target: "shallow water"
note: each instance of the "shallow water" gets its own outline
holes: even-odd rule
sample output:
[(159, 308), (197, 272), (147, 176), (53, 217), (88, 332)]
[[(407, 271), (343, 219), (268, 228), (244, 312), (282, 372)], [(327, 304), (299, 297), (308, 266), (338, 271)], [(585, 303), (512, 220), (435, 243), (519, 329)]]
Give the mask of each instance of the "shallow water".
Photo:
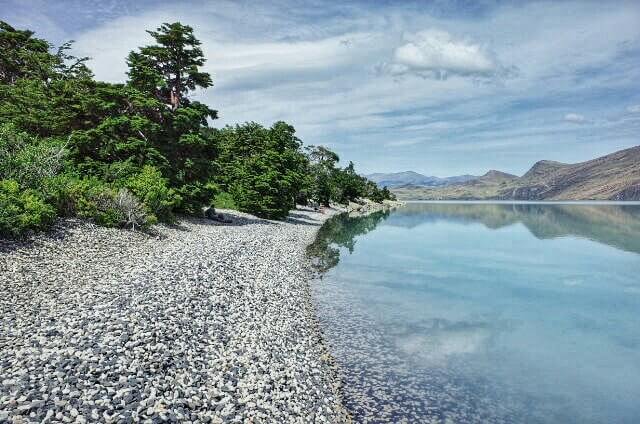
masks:
[(390, 213), (379, 213), (363, 218), (334, 217), (323, 228), (311, 251), (324, 275), (313, 287), (324, 335), (341, 370), (346, 404), (358, 422), (559, 423), (640, 423), (640, 205), (459, 204), (414, 203)]

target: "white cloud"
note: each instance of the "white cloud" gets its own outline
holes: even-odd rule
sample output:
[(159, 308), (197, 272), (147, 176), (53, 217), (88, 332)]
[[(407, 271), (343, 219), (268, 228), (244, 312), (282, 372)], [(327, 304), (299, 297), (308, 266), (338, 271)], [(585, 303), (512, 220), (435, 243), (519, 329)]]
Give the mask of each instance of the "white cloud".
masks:
[(476, 324), (457, 323), (446, 327), (426, 331), (422, 334), (410, 334), (403, 336), (399, 336), (396, 340), (396, 344), (402, 351), (426, 364), (433, 365), (445, 365), (451, 358), (462, 355), (475, 353), (483, 349), (489, 343), (491, 335), (490, 329), (486, 325)]
[(418, 139), (409, 139), (407, 140), (397, 140), (386, 142), (385, 145), (387, 147), (395, 147), (412, 146), (418, 144), (422, 142), (422, 140)]
[(393, 61), (385, 66), (386, 70), (394, 75), (412, 73), (422, 76), (443, 79), (450, 75), (479, 76), (486, 76), (494, 74), (499, 67), (496, 63), (482, 46), (469, 41), (454, 39), (448, 32), (434, 29), (429, 29), (413, 34), (405, 35), (405, 43), (395, 49), (393, 56)]
[[(198, 0), (187, 0), (188, 8), (173, 2), (157, 3), (116, 19), (108, 18), (66, 37), (78, 40), (73, 53), (94, 57), (90, 64), (99, 79), (114, 81), (126, 80), (126, 53), (152, 41), (144, 29), (153, 29), (163, 22), (177, 20), (193, 26), (208, 59), (204, 69), (212, 74), (215, 86), (195, 96), (221, 112), (215, 126), (252, 120), (268, 125), (279, 118), (293, 123), (305, 144), (332, 144), (341, 157), (354, 160), (360, 171), (411, 169), (441, 175), (479, 172), (486, 168), (498, 168), (519, 174), (541, 157), (566, 161), (586, 160), (596, 148), (579, 150), (583, 156), (577, 159), (575, 145), (590, 147), (584, 140), (587, 129), (607, 141), (602, 153), (625, 147), (640, 124), (632, 114), (603, 130), (591, 119), (577, 118), (588, 125), (566, 125), (567, 98), (586, 116), (613, 117), (628, 106), (613, 95), (598, 97), (599, 93), (628, 93), (636, 87), (640, 38), (637, 26), (640, 9), (629, 2), (603, 11), (598, 5), (563, 2), (497, 6), (487, 15), (473, 19), (441, 18), (399, 4), (379, 9), (355, 5), (350, 7), (308, 8), (289, 0), (264, 3), (219, 0), (214, 6)], [(35, 30), (43, 26), (32, 9), (23, 20), (26, 26), (31, 18)], [(510, 78), (502, 78), (506, 65), (517, 66), (519, 73)], [(416, 75), (430, 78), (401, 78), (397, 75)], [(474, 151), (474, 162), (465, 159), (469, 151)], [(374, 72), (382, 60), (385, 72)], [(639, 105), (626, 108), (633, 113)]]
[(564, 120), (568, 122), (580, 124), (584, 123), (586, 120), (584, 116), (580, 114), (574, 113), (569, 113), (564, 116)]
[(627, 111), (631, 113), (640, 113), (640, 104), (636, 104), (638, 105), (632, 105), (628, 107), (627, 106)]

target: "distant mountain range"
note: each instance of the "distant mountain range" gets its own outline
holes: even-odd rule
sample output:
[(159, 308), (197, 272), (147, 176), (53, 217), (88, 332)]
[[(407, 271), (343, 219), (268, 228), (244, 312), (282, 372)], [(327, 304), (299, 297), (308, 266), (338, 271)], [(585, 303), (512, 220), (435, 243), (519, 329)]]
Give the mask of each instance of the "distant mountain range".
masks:
[[(464, 176), (460, 177), (440, 178), (441, 184), (422, 184), (419, 179), (401, 184), (397, 178), (395, 185), (387, 184), (400, 199), (429, 200), (640, 200), (640, 145), (585, 162), (574, 164), (567, 164), (546, 160), (539, 161), (521, 177), (499, 171), (492, 170), (479, 177)], [(395, 174), (372, 174), (375, 175), (388, 175), (421, 174), (407, 172)], [(464, 178), (456, 182), (457, 178)]]
[(458, 184), (478, 178), (477, 176), (469, 175), (465, 175), (440, 178), (442, 177), (428, 176), (412, 171), (403, 171), (405, 172), (387, 173), (377, 173), (366, 175), (367, 178), (375, 182), (378, 186), (382, 187), (386, 186), (389, 188), (404, 186), (441, 187), (453, 184)]

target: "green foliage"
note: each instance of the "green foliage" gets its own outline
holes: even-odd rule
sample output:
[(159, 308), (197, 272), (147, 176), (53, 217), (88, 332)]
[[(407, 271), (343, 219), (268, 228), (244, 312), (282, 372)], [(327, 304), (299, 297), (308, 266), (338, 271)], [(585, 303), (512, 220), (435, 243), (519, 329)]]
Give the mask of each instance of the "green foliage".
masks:
[[(44, 72), (52, 68), (52, 56), (49, 52), (50, 45), (46, 41), (33, 38), (33, 31), (23, 31), (15, 29), (6, 22), (0, 21), (0, 49), (3, 53), (0, 57), (0, 81), (4, 84), (11, 84), (21, 78), (28, 77), (36, 77), (41, 79), (47, 76)], [(41, 67), (43, 62), (49, 66)]]
[(0, 180), (0, 235), (13, 237), (17, 237), (30, 230), (41, 230), (46, 228), (51, 225), (55, 218), (55, 212), (54, 208), (43, 200), (40, 194), (33, 190), (21, 190), (18, 182), (11, 180)]
[(180, 212), (194, 213), (211, 202), (215, 190), (209, 183), (214, 177), (217, 168), (213, 165), (216, 158), (216, 147), (205, 134), (209, 119), (217, 119), (217, 111), (210, 109), (207, 105), (189, 100), (188, 93), (199, 87), (206, 88), (213, 85), (210, 75), (198, 70), (206, 62), (200, 47), (200, 41), (195, 38), (192, 28), (178, 22), (164, 24), (155, 31), (147, 31), (157, 43), (140, 48), (138, 52), (131, 52), (127, 58), (129, 81), (129, 85), (163, 105), (170, 106), (171, 109), (163, 108), (163, 134), (154, 138), (158, 143), (158, 149), (168, 161), (168, 166), (164, 168), (170, 180), (182, 197)]
[[(162, 188), (157, 186), (163, 181), (154, 181), (154, 175), (137, 178), (133, 178), (129, 181), (141, 192), (145, 192), (150, 203), (146, 204), (137, 197), (126, 187), (115, 187), (95, 177), (86, 177), (82, 178), (71, 174), (63, 174), (45, 181), (42, 189), (46, 198), (56, 209), (61, 216), (77, 217), (91, 219), (99, 225), (111, 227), (136, 227), (149, 225), (157, 222), (157, 217), (151, 212), (152, 208), (148, 205), (160, 206), (160, 213), (165, 212), (162, 208), (167, 200), (163, 196)], [(157, 200), (156, 204), (151, 202)]]
[(331, 201), (341, 196), (337, 186), (334, 180), (334, 175), (336, 171), (336, 164), (339, 160), (338, 155), (330, 150), (322, 146), (309, 146), (307, 150), (310, 161), (309, 171), (309, 175), (311, 175), (312, 183), (311, 198), (325, 206), (329, 206)]
[(174, 110), (179, 108), (183, 103), (188, 103), (187, 94), (198, 87), (205, 88), (213, 85), (210, 75), (199, 71), (199, 67), (203, 66), (206, 60), (200, 47), (201, 42), (194, 37), (192, 27), (178, 23), (165, 23), (155, 31), (147, 31), (155, 40), (157, 44), (142, 47), (139, 52), (131, 52), (127, 59), (131, 84), (145, 92), (151, 92), (159, 100), (166, 104), (170, 104)]
[(353, 162), (349, 162), (349, 165), (342, 169), (336, 166), (339, 159), (338, 155), (323, 146), (309, 146), (307, 150), (310, 161), (308, 172), (312, 181), (311, 188), (311, 198), (320, 204), (327, 206), (332, 202), (344, 204), (358, 198), (368, 198), (379, 203), (385, 200), (395, 198), (386, 187), (381, 190), (371, 181), (357, 174)]
[[(0, 20), (0, 180), (13, 180), (3, 186), (4, 225), (13, 225), (11, 234), (44, 227), (52, 219), (50, 211), (58, 215), (92, 219), (102, 225), (135, 227), (160, 221), (171, 221), (175, 212), (200, 215), (203, 205), (237, 209), (268, 218), (282, 219), (298, 203), (346, 202), (357, 197), (369, 197), (375, 200), (389, 198), (390, 193), (357, 175), (352, 163), (343, 169), (337, 167), (338, 155), (323, 147), (312, 147), (305, 153), (292, 125), (279, 121), (267, 128), (252, 122), (221, 129), (208, 128), (209, 121), (217, 118), (217, 111), (188, 97), (194, 90), (213, 86), (211, 76), (200, 70), (206, 60), (191, 27), (178, 23), (165, 23), (155, 31), (148, 31), (155, 43), (131, 52), (127, 58), (129, 81), (125, 84), (112, 84), (95, 80), (85, 63), (87, 59), (70, 55), (71, 43), (66, 43), (54, 50), (51, 44), (34, 36), (32, 31), (16, 29)], [(20, 193), (13, 192), (16, 183)]]
[(168, 187), (168, 182), (157, 169), (151, 166), (145, 166), (140, 173), (132, 177), (126, 182), (126, 186), (143, 204), (151, 219), (157, 218), (162, 221), (169, 222), (173, 221), (173, 209), (181, 202), (181, 198), (173, 189)]
[(77, 118), (84, 124), (76, 125), (71, 140), (71, 155), (79, 170), (86, 174), (93, 175), (112, 181), (119, 178), (125, 178), (139, 171), (139, 168), (145, 165), (152, 165), (158, 167), (168, 167), (168, 161), (155, 141), (163, 137), (162, 117), (160, 112), (161, 104), (130, 87), (118, 84), (93, 83), (90, 90), (91, 94), (78, 99), (78, 107), (84, 112)]
[(235, 202), (234, 197), (230, 193), (226, 192), (222, 192), (217, 194), (214, 198), (213, 202), (213, 206), (217, 209), (229, 209), (236, 210), (239, 208)]
[(77, 58), (66, 53), (70, 48), (71, 43), (66, 43), (59, 47), (55, 55), (49, 51), (52, 46), (47, 41), (33, 37), (34, 31), (16, 29), (4, 21), (0, 21), (0, 50), (2, 54), (0, 58), (0, 84), (11, 85), (22, 79), (30, 79), (49, 82), (53, 79), (59, 77), (69, 78), (89, 72), (84, 63), (89, 58)]
[(239, 210), (255, 214), (262, 217), (277, 219), (285, 217), (291, 209), (295, 207), (295, 201), (300, 191), (304, 189), (305, 175), (308, 165), (308, 160), (301, 150), (301, 142), (295, 135), (295, 131), (293, 127), (283, 122), (278, 122), (268, 129), (254, 122), (210, 132), (209, 136), (217, 139), (220, 150), (218, 161), (222, 170), (218, 180), (222, 189), (231, 194)]
[(63, 142), (59, 139), (48, 139), (40, 140), (24, 132), (20, 132), (11, 124), (0, 125), (0, 179), (12, 179), (17, 181), (21, 187), (28, 187), (37, 188), (44, 178), (55, 176), (62, 168), (65, 151)]
[(83, 218), (94, 218), (98, 221), (105, 221), (100, 215), (109, 208), (104, 207), (114, 196), (114, 190), (106, 183), (95, 177), (90, 177), (80, 178), (75, 175), (69, 174), (63, 174), (46, 180), (42, 188), (47, 200), (53, 204), (60, 215), (69, 217), (76, 216)]

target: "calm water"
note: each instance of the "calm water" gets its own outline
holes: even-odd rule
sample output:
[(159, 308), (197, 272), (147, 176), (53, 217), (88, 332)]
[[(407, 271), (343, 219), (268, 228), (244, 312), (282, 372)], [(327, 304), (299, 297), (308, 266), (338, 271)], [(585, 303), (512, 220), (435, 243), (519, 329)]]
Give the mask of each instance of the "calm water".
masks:
[(359, 422), (640, 423), (640, 205), (441, 204), (415, 203), (390, 213), (379, 213), (363, 218), (336, 217), (324, 226), (312, 252), (324, 274), (314, 287), (322, 328), (341, 371), (347, 405)]

